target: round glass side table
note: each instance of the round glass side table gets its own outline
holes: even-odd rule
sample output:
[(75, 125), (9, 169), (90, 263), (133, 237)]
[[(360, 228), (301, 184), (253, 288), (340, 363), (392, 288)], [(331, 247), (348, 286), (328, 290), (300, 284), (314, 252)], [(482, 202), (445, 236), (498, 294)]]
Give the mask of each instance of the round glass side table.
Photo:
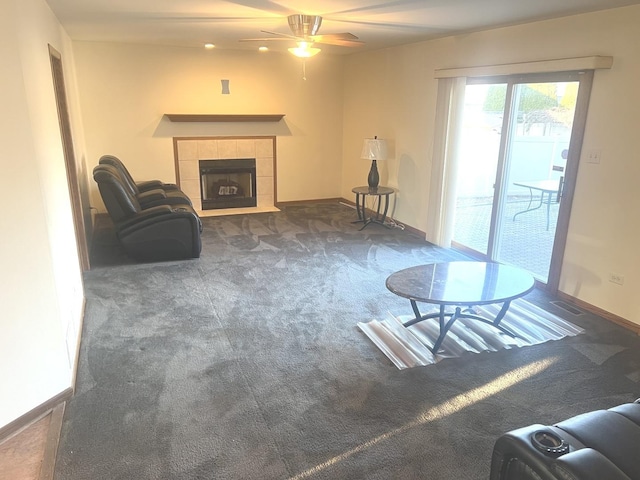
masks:
[[(358, 219), (352, 223), (363, 223), (363, 225), (359, 230), (363, 229), (371, 223), (376, 223), (391, 229), (391, 227), (385, 224), (386, 216), (388, 211), (390, 195), (396, 191), (393, 188), (380, 186), (373, 188), (366, 186), (360, 186), (352, 189), (352, 192), (356, 194), (356, 208)], [(367, 195), (377, 197), (377, 208), (375, 212), (371, 211), (367, 218), (366, 199)], [(384, 202), (384, 207), (381, 206)]]

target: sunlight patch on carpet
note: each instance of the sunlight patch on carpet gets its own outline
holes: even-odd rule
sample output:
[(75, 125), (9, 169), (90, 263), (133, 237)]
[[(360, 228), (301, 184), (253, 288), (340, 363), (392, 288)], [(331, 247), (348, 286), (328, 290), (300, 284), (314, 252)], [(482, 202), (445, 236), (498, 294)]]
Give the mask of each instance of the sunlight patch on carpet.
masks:
[[(514, 338), (485, 323), (465, 318), (457, 320), (445, 338), (438, 354), (434, 355), (430, 350), (439, 334), (438, 319), (432, 319), (420, 322), (407, 328), (402, 325), (414, 317), (410, 316), (396, 317), (390, 314), (388, 319), (358, 323), (358, 328), (400, 369), (436, 364), (442, 359), (459, 357), (465, 353), (493, 352), (504, 349), (534, 345), (584, 333), (583, 329), (522, 299), (517, 299), (511, 303), (510, 308), (500, 324), (518, 336)], [(473, 309), (482, 317), (493, 318), (498, 314), (501, 305), (484, 305)]]
[(415, 419), (396, 428), (372, 438), (361, 444), (290, 478), (289, 480), (302, 480), (316, 475), (356, 454), (371, 448), (378, 444), (403, 434), (410, 430), (447, 417), (476, 404), (513, 386), (537, 375), (549, 368), (559, 361), (559, 357), (553, 357), (534, 362), (506, 373), (487, 383), (456, 396), (439, 405), (433, 406), (418, 414)]

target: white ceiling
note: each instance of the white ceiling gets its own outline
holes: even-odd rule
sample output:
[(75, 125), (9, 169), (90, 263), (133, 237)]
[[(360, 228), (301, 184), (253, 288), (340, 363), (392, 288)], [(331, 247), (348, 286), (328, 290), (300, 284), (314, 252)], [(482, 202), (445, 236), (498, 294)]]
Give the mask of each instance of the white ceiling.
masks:
[(366, 43), (362, 46), (354, 47), (322, 46), (323, 50), (340, 55), (484, 29), (631, 5), (640, 4), (640, 0), (400, 0), (382, 1), (352, 0), (227, 0), (46, 0), (72, 39), (198, 47), (209, 41), (222, 49), (256, 49), (260, 43), (265, 44), (272, 50), (283, 50), (294, 45), (295, 41), (240, 42), (239, 39), (267, 37), (261, 30), (290, 34), (286, 16), (295, 13), (322, 15), (324, 20), (318, 34), (350, 32)]

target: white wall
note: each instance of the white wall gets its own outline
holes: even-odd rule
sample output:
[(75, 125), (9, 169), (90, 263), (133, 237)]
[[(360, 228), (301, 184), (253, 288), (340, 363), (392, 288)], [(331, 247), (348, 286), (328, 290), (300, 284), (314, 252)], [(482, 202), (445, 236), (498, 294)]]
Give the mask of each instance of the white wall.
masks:
[[(509, 63), (594, 55), (610, 55), (614, 57), (613, 69), (596, 72), (587, 121), (583, 151), (602, 149), (602, 162), (598, 165), (582, 162), (579, 171), (560, 286), (560, 290), (640, 325), (640, 256), (637, 252), (637, 240), (640, 236), (640, 189), (636, 186), (640, 175), (638, 121), (640, 98), (637, 82), (640, 73), (640, 5), (452, 37), (384, 50), (352, 55), (345, 66), (343, 172), (342, 197), (351, 198), (351, 187), (363, 184), (368, 168), (364, 161), (358, 159), (362, 138), (376, 134), (391, 141), (395, 148), (395, 158), (382, 163), (381, 182), (399, 188), (395, 218), (421, 230), (426, 231), (437, 82), (433, 77), (435, 69)], [(624, 275), (625, 283), (622, 287), (608, 281), (609, 271)]]
[[(302, 61), (287, 54), (232, 51), (85, 42), (74, 42), (88, 156), (87, 165), (90, 172), (101, 155), (108, 153), (118, 156), (127, 166), (136, 180), (159, 178), (169, 183), (176, 180), (172, 136), (233, 135), (277, 135), (277, 177), (278, 201), (287, 201), (336, 197), (340, 195), (341, 177), (342, 106), (342, 58), (321, 54), (307, 61), (306, 70), (307, 81), (302, 79)], [(284, 125), (210, 124), (172, 124), (162, 117), (166, 113), (204, 113), (285, 114)], [(230, 95), (221, 94), (221, 78), (230, 80)], [(92, 203), (105, 211), (94, 183)]]
[(4, 208), (0, 220), (2, 243), (0, 254), (2, 273), (0, 335), (0, 428), (71, 386), (83, 298), (83, 288), (75, 240), (49, 60), (48, 43), (52, 45), (65, 56), (70, 55), (69, 40), (43, 0), (11, 0), (2, 4), (0, 18), (0, 68), (11, 75), (4, 75), (0, 95), (4, 113), (0, 121), (0, 164), (4, 180), (0, 195)]

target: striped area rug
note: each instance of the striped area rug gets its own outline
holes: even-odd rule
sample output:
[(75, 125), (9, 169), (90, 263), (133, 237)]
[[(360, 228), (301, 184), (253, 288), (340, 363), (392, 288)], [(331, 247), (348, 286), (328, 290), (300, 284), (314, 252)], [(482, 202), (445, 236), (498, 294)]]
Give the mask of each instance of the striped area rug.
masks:
[[(402, 325), (414, 317), (408, 316), (396, 317), (390, 314), (388, 319), (358, 323), (358, 328), (400, 369), (434, 364), (446, 358), (458, 357), (467, 352), (475, 353), (529, 346), (583, 333), (583, 329), (522, 299), (517, 299), (511, 303), (510, 308), (500, 324), (518, 336), (514, 338), (483, 322), (463, 318), (456, 321), (445, 338), (438, 354), (433, 354), (430, 349), (439, 335), (438, 318), (426, 320), (407, 328)], [(486, 318), (495, 318), (501, 306), (497, 304), (474, 307), (474, 311), (479, 315)], [(437, 312), (436, 308), (431, 311), (423, 311), (422, 314)]]

